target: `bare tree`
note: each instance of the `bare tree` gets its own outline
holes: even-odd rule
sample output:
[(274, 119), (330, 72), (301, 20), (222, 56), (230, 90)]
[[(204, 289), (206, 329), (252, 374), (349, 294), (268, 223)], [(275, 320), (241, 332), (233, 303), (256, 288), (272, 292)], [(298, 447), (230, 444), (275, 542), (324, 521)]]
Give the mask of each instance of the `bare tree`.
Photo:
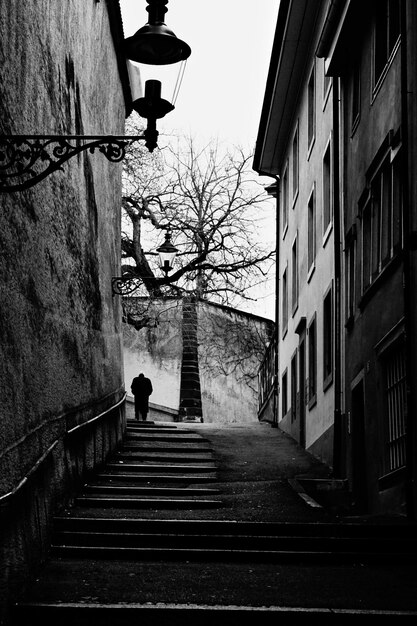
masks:
[[(158, 299), (169, 296), (189, 296), (234, 306), (240, 300), (249, 298), (249, 288), (264, 281), (274, 262), (274, 251), (263, 244), (257, 230), (267, 198), (264, 188), (256, 179), (251, 167), (252, 155), (247, 154), (241, 149), (223, 150), (217, 141), (198, 149), (194, 140), (181, 138), (171, 141), (167, 147), (150, 155), (139, 145), (130, 153), (125, 163), (123, 204), (124, 222), (122, 242), (122, 276), (131, 280), (136, 289), (135, 294)], [(167, 228), (172, 234), (173, 243), (179, 250), (173, 272), (164, 276), (158, 267), (155, 249), (161, 244)], [(147, 324), (146, 315), (140, 321), (140, 314), (133, 311), (131, 298), (129, 311), (125, 311), (125, 320), (139, 327)]]

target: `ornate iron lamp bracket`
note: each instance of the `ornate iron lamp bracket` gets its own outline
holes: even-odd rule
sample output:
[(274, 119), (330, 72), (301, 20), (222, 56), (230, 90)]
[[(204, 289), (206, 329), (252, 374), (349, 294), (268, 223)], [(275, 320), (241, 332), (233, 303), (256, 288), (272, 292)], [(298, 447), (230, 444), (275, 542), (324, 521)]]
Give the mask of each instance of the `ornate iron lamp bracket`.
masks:
[[(59, 135), (0, 135), (0, 193), (25, 190), (35, 185), (52, 173), (63, 169), (62, 164), (86, 150), (93, 154), (97, 149), (111, 162), (120, 162), (125, 156), (127, 147), (136, 141), (145, 140), (150, 150), (156, 146), (156, 137), (152, 137), (145, 131), (145, 135), (129, 136)], [(150, 147), (150, 141), (155, 142)]]
[(138, 278), (130, 278), (121, 276), (123, 277), (113, 277), (111, 282), (112, 290), (112, 295), (120, 295), (124, 296), (128, 295), (132, 293), (139, 288), (138, 282)]

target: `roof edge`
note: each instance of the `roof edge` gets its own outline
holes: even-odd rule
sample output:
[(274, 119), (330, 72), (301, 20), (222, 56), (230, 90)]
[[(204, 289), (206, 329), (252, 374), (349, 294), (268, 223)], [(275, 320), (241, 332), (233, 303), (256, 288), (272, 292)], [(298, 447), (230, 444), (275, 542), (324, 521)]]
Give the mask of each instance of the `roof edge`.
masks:
[(120, 0), (106, 0), (111, 34), (113, 39), (116, 56), (119, 75), (121, 81), (125, 104), (125, 116), (126, 118), (132, 113), (132, 96), (129, 77), (124, 49), (124, 33), (121, 9), (120, 6)]
[(276, 72), (281, 54), (282, 45), (288, 16), (289, 8), (291, 0), (280, 0), (277, 22), (274, 38), (266, 85), (260, 120), (253, 161), (253, 170), (262, 175), (272, 176), (269, 172), (262, 171), (261, 166), (261, 162), (265, 135), (268, 124), (272, 99), (276, 78)]

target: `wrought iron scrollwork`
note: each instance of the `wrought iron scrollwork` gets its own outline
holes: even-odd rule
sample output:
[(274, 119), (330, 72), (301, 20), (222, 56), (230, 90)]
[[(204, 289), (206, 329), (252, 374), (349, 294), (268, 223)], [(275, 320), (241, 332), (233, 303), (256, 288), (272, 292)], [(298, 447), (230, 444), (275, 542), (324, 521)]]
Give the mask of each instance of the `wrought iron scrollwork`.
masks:
[(85, 150), (93, 153), (97, 150), (101, 153), (110, 161), (116, 163), (122, 161), (125, 156), (127, 146), (138, 140), (148, 139), (144, 136), (135, 136), (131, 137), (119, 136), (90, 136), (24, 135), (0, 135), (0, 192), (20, 191), (32, 187), (52, 173), (63, 169), (62, 164)]
[(132, 293), (140, 287), (140, 284), (138, 284), (138, 278), (129, 277), (125, 277), (113, 277), (111, 282), (113, 295), (120, 295), (124, 296), (128, 295)]

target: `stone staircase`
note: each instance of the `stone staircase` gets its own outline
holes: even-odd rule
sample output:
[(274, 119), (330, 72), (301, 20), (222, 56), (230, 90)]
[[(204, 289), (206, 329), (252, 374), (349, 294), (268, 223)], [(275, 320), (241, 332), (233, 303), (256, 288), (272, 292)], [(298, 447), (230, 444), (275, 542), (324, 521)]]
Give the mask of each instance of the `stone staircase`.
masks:
[[(404, 526), (399, 534), (385, 524), (238, 521), (227, 519), (222, 492), (218, 489), (219, 473), (209, 441), (189, 427), (128, 421), (127, 433), (121, 449), (117, 451), (102, 470), (91, 478), (69, 508), (55, 518), (50, 561), (36, 583), (15, 606), (13, 626), (51, 625), (132, 624), (168, 626), (196, 621), (199, 625), (271, 624), (280, 619), (307, 622), (316, 617), (329, 623), (344, 623), (369, 617), (366, 605), (366, 593), (357, 590), (369, 583), (365, 576), (375, 576), (375, 583), (384, 586), (378, 579), (382, 571), (393, 584), (405, 584), (400, 578), (405, 568), (414, 566), (417, 550), (417, 539), (413, 527)], [(399, 617), (398, 611), (373, 612), (383, 622), (417, 617), (416, 611), (403, 611)], [(352, 603), (352, 584), (359, 597)], [(376, 598), (369, 598), (371, 608)]]
[(219, 490), (212, 488), (191, 486), (195, 484), (213, 483), (216, 479), (216, 468), (211, 450), (204, 438), (190, 430), (179, 430), (175, 427), (164, 426), (147, 422), (129, 422), (123, 447), (109, 460), (104, 471), (96, 475), (84, 488), (81, 494), (75, 499), (74, 506), (79, 512), (84, 508), (150, 509), (155, 510), (171, 509), (219, 507), (223, 504), (218, 497)]

